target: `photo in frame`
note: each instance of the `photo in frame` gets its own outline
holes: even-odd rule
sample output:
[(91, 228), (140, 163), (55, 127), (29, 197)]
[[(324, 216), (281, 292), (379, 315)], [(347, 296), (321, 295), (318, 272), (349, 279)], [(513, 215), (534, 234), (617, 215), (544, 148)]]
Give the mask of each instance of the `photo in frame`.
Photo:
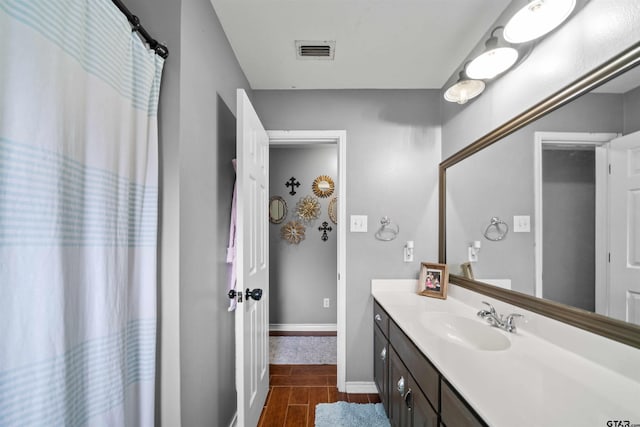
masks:
[(418, 293), (421, 295), (431, 297), (442, 299), (446, 299), (447, 294), (448, 276), (448, 270), (446, 264), (428, 263), (423, 262), (420, 269)]

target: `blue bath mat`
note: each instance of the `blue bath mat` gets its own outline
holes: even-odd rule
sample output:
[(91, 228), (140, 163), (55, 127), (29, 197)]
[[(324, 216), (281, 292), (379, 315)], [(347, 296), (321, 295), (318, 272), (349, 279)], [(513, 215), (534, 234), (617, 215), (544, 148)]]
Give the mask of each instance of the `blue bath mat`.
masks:
[(366, 404), (350, 403), (342, 401), (328, 404), (325, 403), (316, 405), (315, 422), (315, 427), (391, 427), (388, 419), (381, 403), (371, 404)]

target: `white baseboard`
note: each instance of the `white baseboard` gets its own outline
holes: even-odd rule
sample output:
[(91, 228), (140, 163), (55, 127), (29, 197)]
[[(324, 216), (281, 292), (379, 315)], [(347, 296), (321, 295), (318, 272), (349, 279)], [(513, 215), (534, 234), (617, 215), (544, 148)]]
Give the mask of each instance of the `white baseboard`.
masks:
[(269, 331), (293, 331), (297, 332), (320, 331), (337, 331), (337, 324), (269, 324)]
[(377, 394), (378, 391), (374, 382), (358, 381), (350, 381), (352, 382), (346, 381), (346, 393), (371, 394)]

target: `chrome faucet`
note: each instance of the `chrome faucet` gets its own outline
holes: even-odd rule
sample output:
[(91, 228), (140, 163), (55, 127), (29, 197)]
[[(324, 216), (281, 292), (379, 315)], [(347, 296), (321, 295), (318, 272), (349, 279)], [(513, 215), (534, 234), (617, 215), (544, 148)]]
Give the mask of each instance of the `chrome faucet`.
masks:
[(497, 327), (511, 333), (516, 332), (515, 318), (524, 317), (523, 315), (515, 313), (507, 315), (506, 317), (497, 314), (494, 307), (490, 303), (483, 301), (483, 305), (484, 304), (488, 305), (488, 309), (482, 309), (477, 313), (478, 317), (486, 320), (489, 325)]

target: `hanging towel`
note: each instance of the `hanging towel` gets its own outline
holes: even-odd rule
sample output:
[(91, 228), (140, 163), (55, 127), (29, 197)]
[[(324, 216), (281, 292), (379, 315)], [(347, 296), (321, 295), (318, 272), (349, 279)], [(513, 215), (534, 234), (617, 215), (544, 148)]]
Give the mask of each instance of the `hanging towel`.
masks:
[[(231, 216), (230, 221), (229, 238), (227, 250), (227, 257), (226, 261), (228, 265), (228, 276), (227, 291), (235, 290), (236, 286), (237, 273), (236, 270), (236, 242), (237, 237), (236, 233), (237, 217), (236, 203), (237, 195), (237, 189), (236, 182), (234, 182), (234, 186), (232, 200)], [(237, 305), (237, 302), (236, 298), (230, 298), (228, 311), (234, 311)], [(237, 160), (233, 158), (232, 163), (235, 171), (237, 171)]]

